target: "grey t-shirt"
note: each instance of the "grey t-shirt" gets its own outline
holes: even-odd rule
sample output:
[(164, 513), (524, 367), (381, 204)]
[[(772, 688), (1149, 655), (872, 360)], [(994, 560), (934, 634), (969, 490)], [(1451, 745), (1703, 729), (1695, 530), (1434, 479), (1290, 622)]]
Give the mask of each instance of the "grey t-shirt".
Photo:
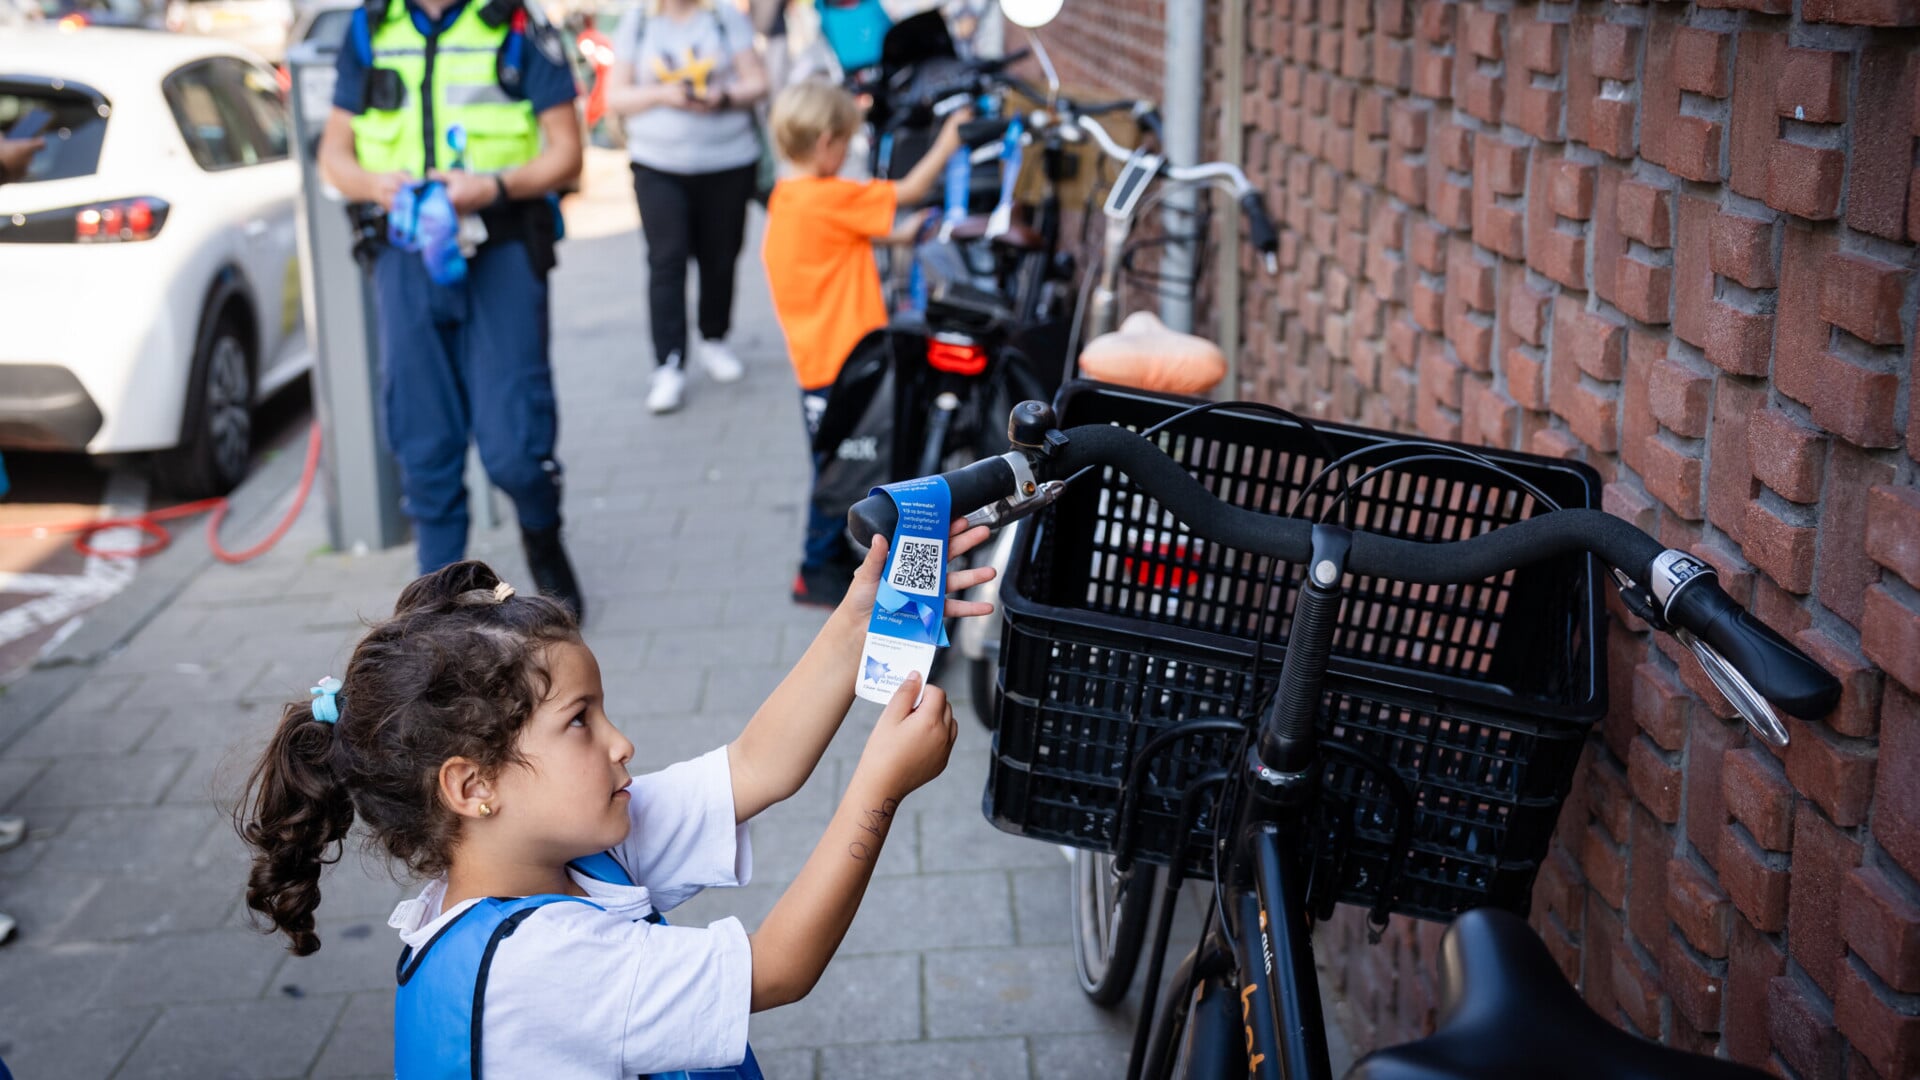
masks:
[[(689, 83), (696, 92), (726, 87), (736, 78), (733, 57), (754, 47), (754, 30), (746, 17), (725, 0), (712, 0), (683, 21), (655, 11), (654, 0), (643, 0), (624, 15), (613, 42), (617, 61), (632, 63), (636, 83), (643, 86), (677, 81)], [(658, 105), (624, 119), (630, 159), (654, 170), (679, 174), (699, 174), (734, 169), (757, 162), (761, 152), (751, 110), (743, 108), (712, 112)]]

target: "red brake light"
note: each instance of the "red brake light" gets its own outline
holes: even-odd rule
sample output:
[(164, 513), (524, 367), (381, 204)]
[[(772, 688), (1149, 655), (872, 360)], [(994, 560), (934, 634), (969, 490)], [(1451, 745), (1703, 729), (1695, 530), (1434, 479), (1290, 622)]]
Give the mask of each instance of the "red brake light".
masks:
[(162, 229), (170, 208), (166, 201), (150, 197), (136, 197), (26, 214), (0, 216), (0, 243), (120, 243), (150, 240)]
[(88, 17), (78, 12), (65, 15), (56, 24), (61, 31), (73, 31), (86, 27), (89, 23)]
[(966, 376), (978, 376), (986, 370), (988, 359), (987, 350), (970, 340), (956, 336), (938, 335), (928, 342), (927, 363), (937, 371)]

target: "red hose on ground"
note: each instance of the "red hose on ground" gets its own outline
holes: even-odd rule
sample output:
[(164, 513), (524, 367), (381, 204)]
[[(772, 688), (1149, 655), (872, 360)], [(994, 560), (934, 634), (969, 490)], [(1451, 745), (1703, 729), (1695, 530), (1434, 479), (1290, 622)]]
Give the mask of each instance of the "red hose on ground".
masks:
[[(171, 534), (159, 523), (212, 511), (207, 528), (207, 543), (214, 556), (225, 564), (239, 564), (260, 556), (281, 540), (301, 513), (317, 473), (322, 443), (321, 429), (317, 421), (311, 425), (303, 473), (291, 508), (270, 534), (262, 542), (241, 552), (229, 552), (219, 541), (219, 527), (231, 506), (225, 496), (201, 500), (125, 518), (53, 524), (30, 524), (0, 528), (0, 537), (27, 537), (75, 532), (74, 548), (83, 554), (111, 558), (141, 558), (163, 551), (171, 542)], [(89, 542), (96, 533), (115, 528), (133, 528), (155, 539), (134, 549), (105, 550), (92, 547)]]

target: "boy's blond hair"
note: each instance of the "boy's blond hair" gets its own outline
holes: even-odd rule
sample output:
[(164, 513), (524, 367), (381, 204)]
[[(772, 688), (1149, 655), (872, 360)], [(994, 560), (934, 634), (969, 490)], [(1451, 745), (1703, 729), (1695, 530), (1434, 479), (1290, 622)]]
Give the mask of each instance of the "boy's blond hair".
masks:
[(793, 84), (781, 91), (773, 103), (770, 118), (770, 127), (776, 148), (784, 160), (803, 165), (811, 158), (822, 136), (850, 136), (860, 124), (859, 106), (853, 95), (841, 86), (822, 79), (810, 78)]

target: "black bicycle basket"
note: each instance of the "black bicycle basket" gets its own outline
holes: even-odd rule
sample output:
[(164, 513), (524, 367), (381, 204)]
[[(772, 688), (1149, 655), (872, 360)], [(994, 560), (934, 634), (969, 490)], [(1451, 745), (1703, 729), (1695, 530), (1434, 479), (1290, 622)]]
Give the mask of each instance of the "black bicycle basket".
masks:
[[(1019, 835), (1113, 853), (1125, 788), (1133, 856), (1203, 877), (1214, 869), (1215, 793), (1195, 786), (1220, 782), (1276, 684), (1301, 569), (1282, 563), (1268, 590), (1269, 560), (1197, 538), (1123, 475), (1108, 468), (1089, 473), (1049, 510), (1025, 524), (1001, 595), (1006, 619), (1001, 658), (1002, 699), (984, 810), (996, 826)], [(1436, 920), (1484, 904), (1523, 912), (1591, 725), (1606, 709), (1598, 562), (1585, 554), (1563, 557), (1469, 586), (1428, 586), (1350, 576), (1318, 721), (1324, 761), (1312, 827), (1310, 904), (1319, 918), (1340, 901)], [(1259, 412), (1216, 411), (1184, 419), (1154, 439), (1220, 498), (1242, 507), (1281, 515), (1328, 460), (1323, 444), (1293, 422)], [(1381, 474), (1351, 492), (1352, 528), (1431, 542), (1463, 539), (1550, 509), (1512, 480), (1463, 461), (1420, 460)], [(1067, 385), (1057, 402), (1063, 427), (1108, 422), (1140, 431), (1194, 402), (1084, 382)], [(1565, 508), (1597, 506), (1600, 478), (1582, 464), (1472, 447)], [(1355, 427), (1321, 423), (1319, 432), (1335, 456), (1402, 437)], [(1394, 847), (1397, 800), (1410, 796), (1413, 812), (1398, 874), (1386, 881)], [(1175, 725), (1214, 720), (1137, 762), (1146, 743)], [(1324, 480), (1293, 512), (1317, 519), (1330, 501)], [(1262, 619), (1268, 644), (1251, 686)]]

